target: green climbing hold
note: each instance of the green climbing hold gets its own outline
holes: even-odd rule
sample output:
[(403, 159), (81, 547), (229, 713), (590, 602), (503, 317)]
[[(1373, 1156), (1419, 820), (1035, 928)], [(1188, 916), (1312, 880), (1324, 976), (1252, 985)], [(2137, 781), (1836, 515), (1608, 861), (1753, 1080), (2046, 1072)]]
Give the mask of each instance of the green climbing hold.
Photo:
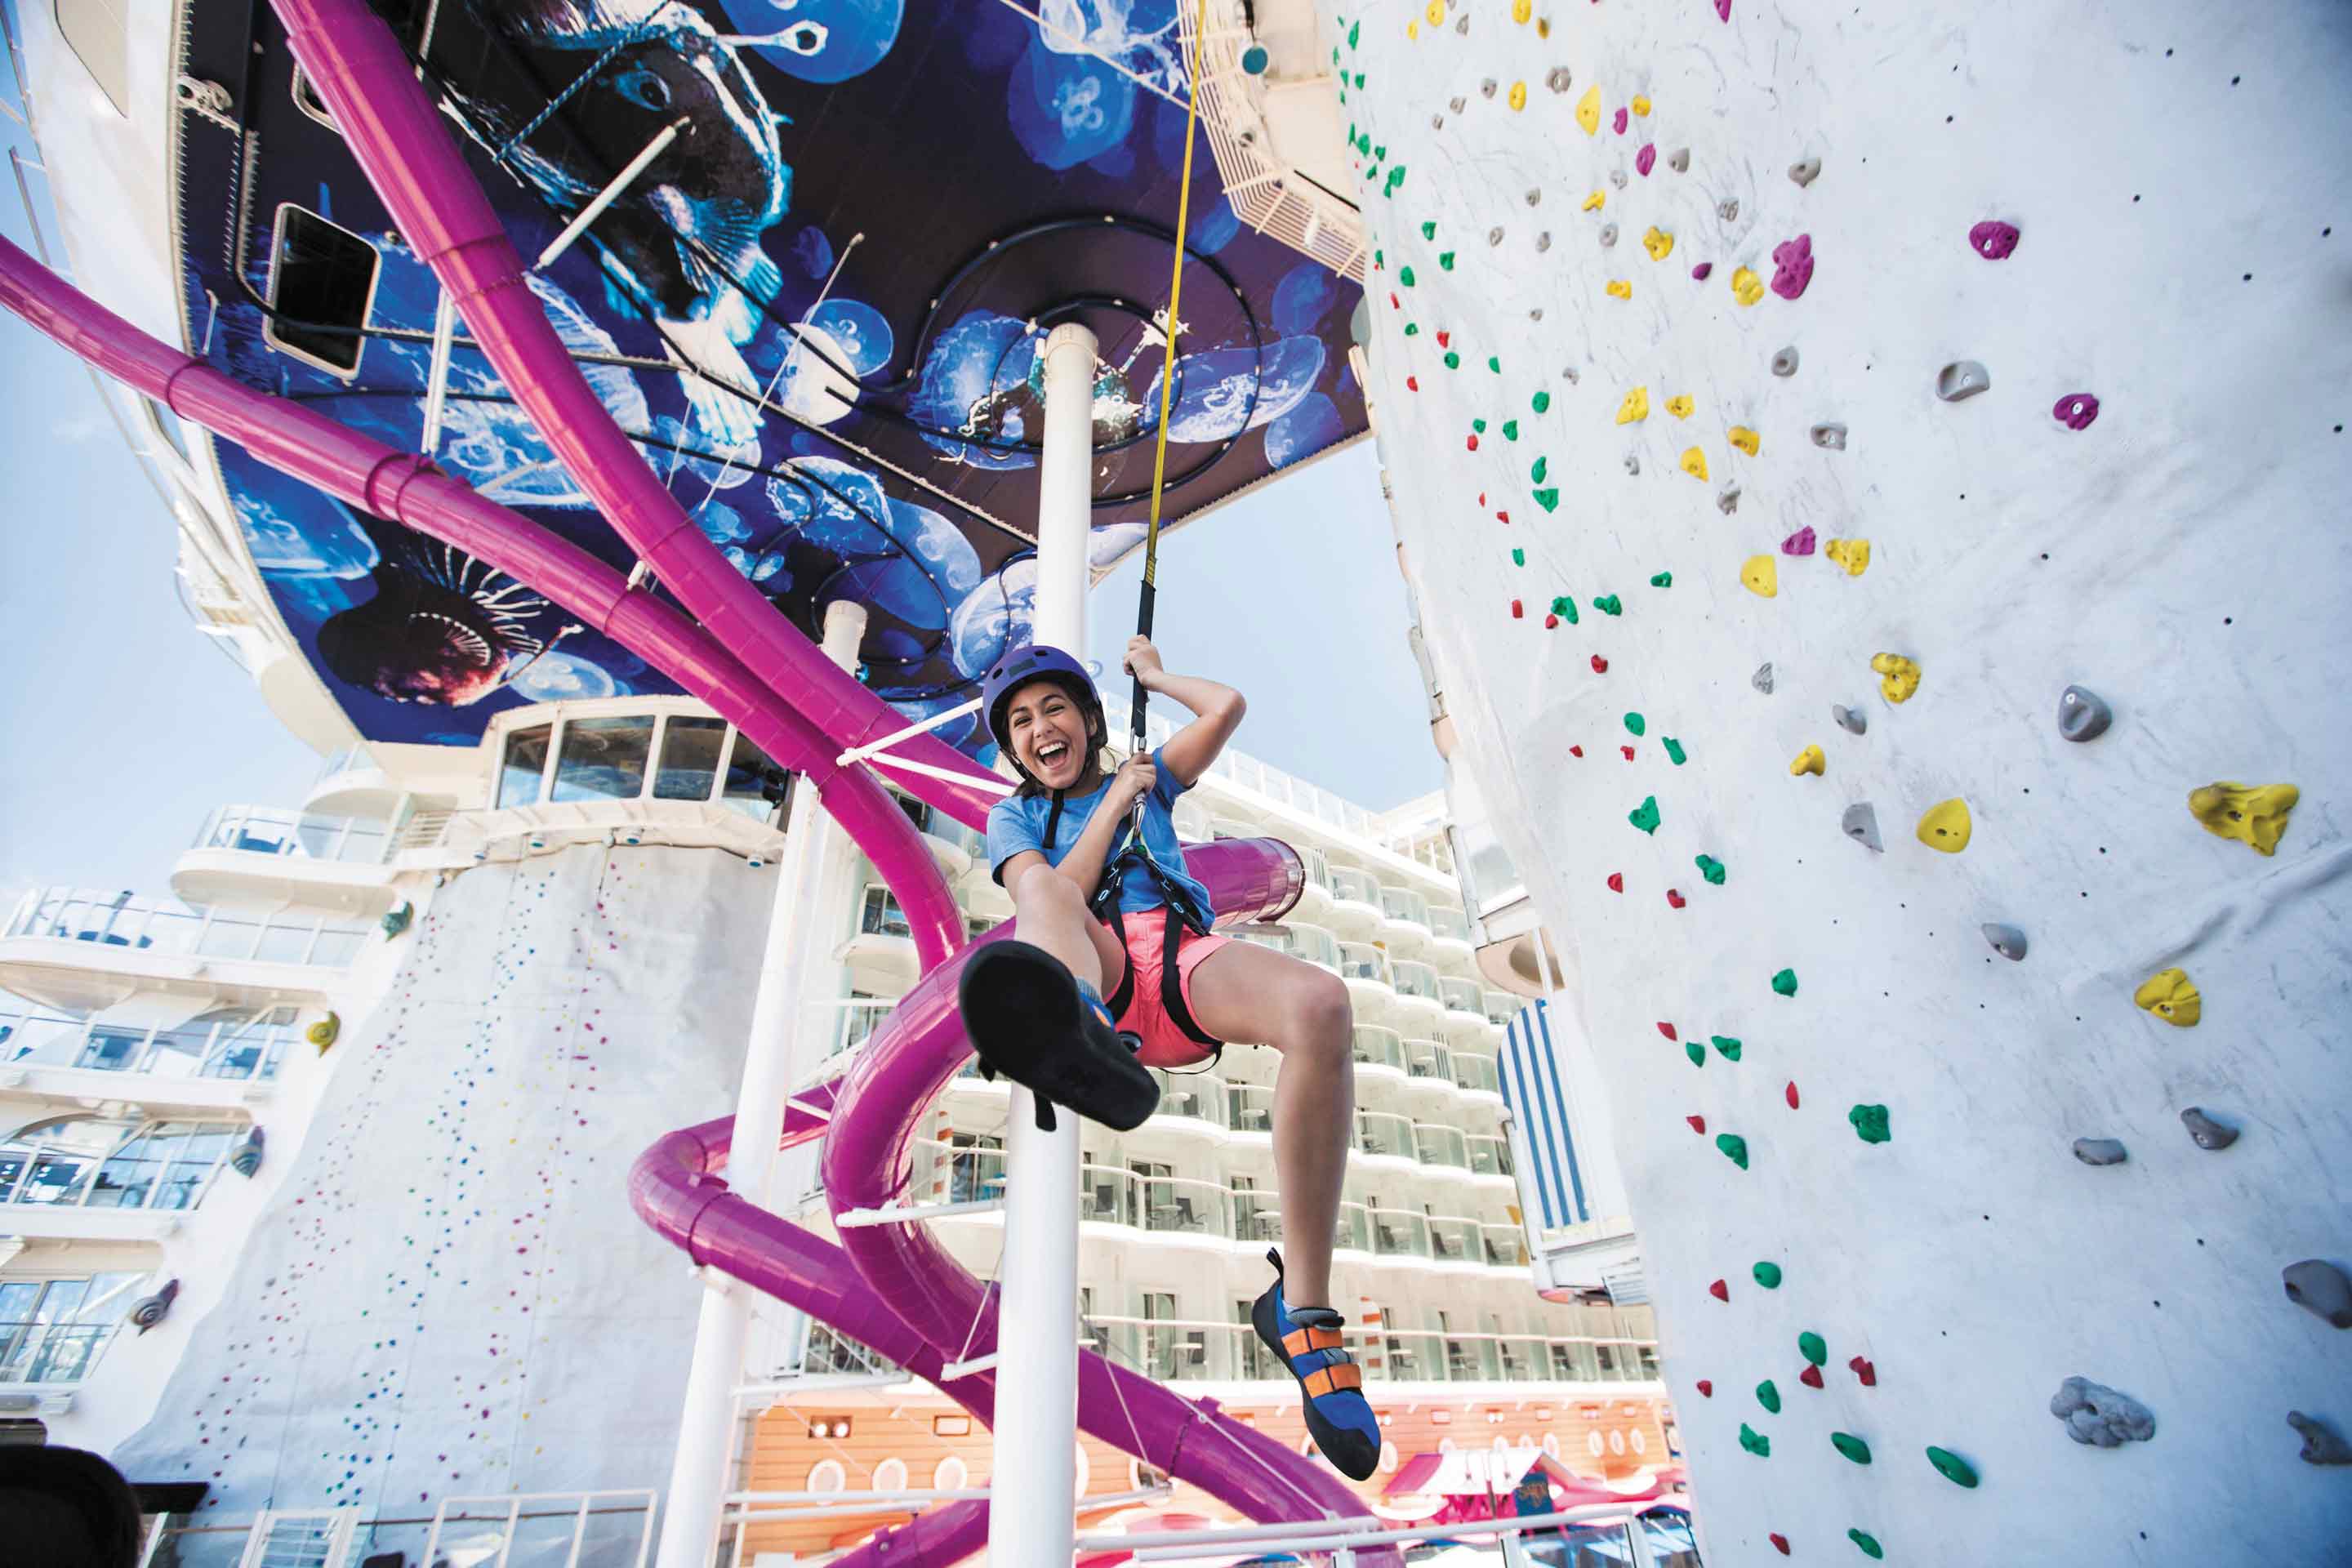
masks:
[(1830, 1438), (1839, 1453), (1851, 1461), (1859, 1465), (1871, 1464), (1871, 1451), (1864, 1440), (1844, 1432), (1832, 1432)]
[(1579, 624), (1579, 616), (1572, 599), (1565, 595), (1555, 596), (1549, 611), (1571, 625)]
[(1675, 765), (1682, 765), (1686, 760), (1686, 753), (1678, 741), (1671, 737), (1662, 737), (1662, 743), (1671, 762)]
[(1801, 1353), (1805, 1359), (1817, 1367), (1825, 1364), (1827, 1354), (1826, 1343), (1818, 1333), (1808, 1331), (1801, 1332), (1798, 1342)]
[(1539, 415), (1549, 410), (1551, 401), (1551, 397), (1548, 391), (1539, 390), (1532, 397), (1531, 405), (1534, 412)]
[(1402, 184), (1406, 173), (1405, 165), (1396, 165), (1390, 170), (1386, 177), (1384, 187), (1384, 194), (1392, 195), (1394, 189)]
[(1710, 1037), (1711, 1042), (1725, 1059), (1735, 1063), (1739, 1062), (1744, 1047), (1741, 1040), (1737, 1037), (1716, 1036)]
[(1460, 357), (1457, 352), (1448, 351), (1444, 357), (1444, 363), (1449, 370), (1459, 368)]
[(1979, 1476), (1972, 1467), (1958, 1456), (1941, 1447), (1931, 1446), (1926, 1449), (1927, 1457), (1937, 1470), (1948, 1479), (1966, 1489), (1975, 1489), (1979, 1483)]
[(1479, 433), (1484, 433), (1486, 428), (1486, 421), (1483, 418), (1474, 418), (1472, 422), (1473, 430)]
[(1516, 441), (1518, 437), (1518, 426), (1517, 419), (1505, 421), (1500, 431), (1507, 440)]
[(1768, 1261), (1760, 1261), (1754, 1265), (1751, 1272), (1756, 1282), (1761, 1287), (1768, 1289), (1777, 1289), (1782, 1282), (1783, 1272), (1780, 1265)]
[(1630, 814), (1629, 818), (1633, 825), (1646, 834), (1654, 833), (1661, 821), (1661, 816), (1654, 795), (1645, 797), (1643, 803)]
[(1533, 484), (1540, 485), (1544, 482), (1548, 470), (1548, 457), (1539, 456), (1531, 467), (1530, 479)]
[(1706, 882), (1719, 886), (1726, 882), (1727, 871), (1723, 864), (1710, 856), (1703, 854), (1696, 858), (1696, 863)]
[(1442, 270), (1450, 271), (1454, 269), (1457, 253), (1449, 250), (1439, 254), (1438, 261)]
[(1864, 1142), (1882, 1143), (1891, 1140), (1887, 1108), (1884, 1105), (1857, 1104), (1849, 1110), (1849, 1121)]
[(1424, 221), (1420, 227), (1424, 239), (1433, 239), (1436, 229), (1436, 226), (1433, 221)]
[[(1556, 510), (1559, 501), (1559, 493), (1557, 488), (1538, 489), (1533, 492), (1533, 499), (1549, 513)], [(1575, 616), (1571, 614), (1569, 618), (1573, 621)]]
[(1774, 1383), (1768, 1379), (1759, 1384), (1755, 1390), (1756, 1398), (1767, 1412), (1777, 1415), (1782, 1411), (1781, 1398)]
[(1375, 270), (1381, 269), (1384, 266), (1384, 251), (1376, 248), (1374, 262)]
[(1417, 324), (1410, 321), (1403, 327), (1403, 334), (1407, 336), (1417, 335), (1419, 331)]
[(1672, 582), (1672, 573), (1668, 571), (1654, 574), (1649, 580), (1650, 585), (1660, 588), (1671, 587)]
[(1354, 86), (1360, 89), (1365, 85), (1366, 78), (1364, 73), (1359, 72), (1354, 74), (1353, 82)]
[(1526, 563), (1524, 548), (1514, 548), (1511, 552), (1511, 556), (1515, 565), (1523, 567)]
[(1793, 969), (1784, 968), (1771, 978), (1771, 988), (1778, 994), (1785, 997), (1793, 997), (1798, 992), (1798, 980)]
[(1866, 1556), (1874, 1560), (1882, 1560), (1885, 1552), (1879, 1542), (1872, 1536), (1857, 1529), (1850, 1528), (1846, 1534)]
[(1611, 595), (1594, 598), (1592, 602), (1595, 608), (1603, 613), (1613, 616), (1622, 616), (1622, 602), (1618, 595)]
[(1642, 713), (1630, 711), (1623, 716), (1623, 723), (1628, 731), (1638, 738), (1644, 735), (1646, 727), (1645, 721)]
[(1408, 265), (1400, 269), (1399, 279), (1402, 286), (1408, 289), (1415, 286), (1415, 276), (1412, 267)]
[(1706, 1059), (1705, 1048), (1695, 1040), (1683, 1041), (1684, 1050), (1694, 1067), (1703, 1068)]
[(1360, 22), (1351, 24), (1347, 41), (1348, 47), (1351, 51), (1357, 47), (1360, 28)]
[(1501, 367), (1498, 356), (1490, 356), (1487, 363), (1490, 372), (1497, 374), (1501, 374)]
[(1748, 1169), (1748, 1158), (1747, 1145), (1742, 1136), (1730, 1134), (1719, 1134), (1715, 1141), (1719, 1151), (1743, 1171)]
[(1752, 1430), (1747, 1424), (1742, 1423), (1739, 1433), (1739, 1443), (1744, 1449), (1759, 1457), (1769, 1458), (1770, 1453), (1769, 1438)]

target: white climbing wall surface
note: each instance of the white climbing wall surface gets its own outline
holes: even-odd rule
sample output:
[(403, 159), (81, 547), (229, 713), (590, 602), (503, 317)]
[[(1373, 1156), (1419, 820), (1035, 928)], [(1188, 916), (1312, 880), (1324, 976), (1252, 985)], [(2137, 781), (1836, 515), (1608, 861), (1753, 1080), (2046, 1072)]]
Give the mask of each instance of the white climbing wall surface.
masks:
[(2323, 1315), (2352, 1255), (2345, 836), (2336, 799), (2352, 766), (2342, 671), (2352, 667), (2352, 13), (2339, 4), (1762, 5), (1751, 0), (1437, 0), (1424, 6), (1322, 9), (1375, 245), (1366, 323), (1382, 449), (1422, 606), (1481, 789), (1524, 810), (1498, 826), (1574, 963), (1642, 1236), (1710, 1562), (2178, 1563), (2337, 1561), (2352, 1533), (2352, 1471), (2314, 1464), (2352, 1424), (2352, 1338)]

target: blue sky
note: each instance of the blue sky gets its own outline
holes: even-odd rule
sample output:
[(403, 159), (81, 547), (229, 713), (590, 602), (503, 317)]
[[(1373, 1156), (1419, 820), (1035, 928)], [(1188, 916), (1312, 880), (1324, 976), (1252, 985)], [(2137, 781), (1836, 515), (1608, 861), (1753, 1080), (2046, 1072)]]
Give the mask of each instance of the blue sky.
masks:
[[(219, 804), (299, 805), (318, 759), (277, 722), (244, 669), (193, 625), (177, 596), (173, 521), (116, 432), (83, 369), (16, 319), (0, 312), (0, 472), (8, 476), (9, 521), (0, 528), (0, 608), (13, 643), (5, 709), (16, 766), (0, 771), (0, 904), (28, 885), (53, 882), (162, 892), (173, 860)], [(1239, 748), (1376, 810), (1438, 787), (1441, 778), (1405, 637), (1408, 610), (1369, 442), (1261, 489), (1162, 541), (1156, 635), (1171, 668), (1234, 685), (1252, 703)], [(1139, 551), (1094, 596), (1089, 651), (1117, 682), (1117, 659), (1135, 620)], [(0, 188), (0, 234), (32, 250), (31, 228), (11, 184)], [(58, 243), (38, 174), (28, 174), (50, 245)], [(0, 120), (11, 145), (33, 160), (33, 145), (13, 121)]]

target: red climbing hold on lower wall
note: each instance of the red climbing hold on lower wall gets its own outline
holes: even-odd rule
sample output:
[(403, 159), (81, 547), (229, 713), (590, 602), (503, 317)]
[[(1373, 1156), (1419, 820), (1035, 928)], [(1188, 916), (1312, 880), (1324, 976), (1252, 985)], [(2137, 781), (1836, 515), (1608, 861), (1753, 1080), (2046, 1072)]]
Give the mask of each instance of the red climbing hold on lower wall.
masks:
[(1800, 1098), (1797, 1087), (1792, 1080), (1786, 1085), (1784, 1095), (1786, 1102), (1791, 1110), (1800, 1108)]
[(1787, 1538), (1777, 1532), (1772, 1532), (1768, 1534), (1768, 1539), (1782, 1556), (1790, 1555), (1790, 1549)]
[(1591, 664), (1595, 674), (1606, 673), (1609, 667), (1606, 659), (1598, 654), (1591, 656)]
[(1679, 1040), (1675, 1027), (1671, 1022), (1658, 1021), (1655, 1026), (1664, 1037), (1670, 1041)]
[(1704, 1136), (1706, 1130), (1705, 1117), (1694, 1114), (1685, 1117), (1685, 1121), (1691, 1127), (1695, 1133)]
[(1849, 1365), (1864, 1386), (1874, 1387), (1876, 1383), (1874, 1364), (1864, 1357), (1857, 1355), (1850, 1360)]
[(1670, 907), (1678, 910), (1685, 907), (1685, 900), (1676, 889), (1668, 889), (1665, 896)]
[(1821, 1389), (1824, 1386), (1822, 1374), (1818, 1365), (1808, 1364), (1800, 1374), (1799, 1381), (1806, 1386), (1816, 1389)]
[(1622, 893), (1623, 889), (1622, 873), (1612, 872), (1607, 879), (1607, 885), (1612, 892)]
[(1712, 1398), (1712, 1380), (1702, 1379), (1696, 1381), (1695, 1385), (1698, 1393), (1704, 1397)]
[(1709, 1293), (1717, 1299), (1728, 1303), (1728, 1291), (1727, 1279), (1717, 1279), (1708, 1288)]

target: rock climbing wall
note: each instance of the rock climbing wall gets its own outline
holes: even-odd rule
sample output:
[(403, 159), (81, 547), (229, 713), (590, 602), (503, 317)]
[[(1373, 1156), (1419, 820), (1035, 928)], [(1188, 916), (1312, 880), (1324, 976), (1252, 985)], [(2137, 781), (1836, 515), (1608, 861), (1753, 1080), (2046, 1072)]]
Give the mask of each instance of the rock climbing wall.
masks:
[(774, 882), (716, 850), (577, 848), (465, 872), (432, 898), (383, 1004), (332, 1047), (345, 1053), (289, 1176), (251, 1234), (231, 1289), (201, 1321), (151, 1423), (111, 1457), (142, 1480), (205, 1479), (206, 1513), (354, 1506), (379, 1517), (429, 1517), (433, 1501), (449, 1496), (667, 1486), (699, 1295), (685, 1262), (630, 1214), (625, 1183), (631, 1161), (663, 1132), (730, 1109)]
[(2352, 1426), (2352, 1336), (2337, 1269), (2352, 1261), (2344, 781), (2352, 746), (2338, 672), (2352, 666), (2352, 13), (2338, 4), (1761, 5), (1750, 0), (1434, 0), (1425, 7), (1323, 8), (1378, 254), (1365, 324), (1393, 504), (1471, 767), (1489, 798), (1524, 804), (1503, 835), (1576, 963), (1651, 1276), (1711, 1561), (2181, 1563), (2202, 1541), (2230, 1562), (2335, 1562), (2352, 1535), (2352, 1472), (2315, 1466)]

